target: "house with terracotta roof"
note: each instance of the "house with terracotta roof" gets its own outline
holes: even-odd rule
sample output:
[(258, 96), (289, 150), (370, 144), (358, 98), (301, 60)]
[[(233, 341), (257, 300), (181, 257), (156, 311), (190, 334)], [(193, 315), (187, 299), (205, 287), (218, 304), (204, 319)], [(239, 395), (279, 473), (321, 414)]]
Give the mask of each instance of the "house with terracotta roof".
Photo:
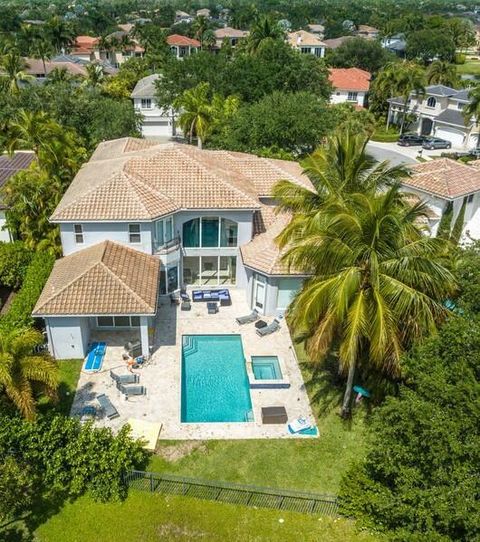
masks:
[(305, 277), (305, 273), (287, 268), (275, 240), (289, 217), (276, 213), (271, 189), (281, 179), (288, 179), (308, 189), (313, 187), (300, 165), (294, 162), (263, 158), (239, 152), (204, 150), (178, 143), (161, 144), (141, 139), (125, 138), (100, 144), (87, 164), (81, 168), (51, 217), (51, 222), (59, 225), (64, 258), (58, 261), (32, 314), (45, 319), (52, 354), (59, 358), (84, 357), (90, 334), (100, 330), (139, 330), (144, 354), (149, 352), (149, 333), (156, 311), (156, 300), (177, 291), (182, 286), (207, 289), (223, 287), (239, 290), (250, 307), (265, 315), (282, 314)]
[(201, 47), (201, 43), (197, 40), (178, 34), (172, 34), (167, 37), (167, 43), (170, 47), (171, 52), (175, 55), (177, 59), (181, 59), (185, 57), (195, 53), (199, 51)]
[(213, 31), (216, 39), (215, 47), (218, 49), (224, 44), (222, 43), (228, 42), (231, 47), (235, 47), (240, 41), (248, 37), (249, 32), (247, 31), (237, 29), (226, 26), (228, 27), (219, 28)]
[(370, 87), (371, 74), (367, 71), (356, 68), (329, 68), (329, 80), (333, 88), (333, 92), (331, 98), (331, 103), (335, 104), (342, 103), (350, 103), (356, 106), (364, 107), (366, 96)]
[[(35, 160), (35, 156), (33, 152), (23, 151), (17, 151), (11, 156), (6, 154), (0, 155), (0, 190), (3, 188), (10, 178), (19, 172), (29, 167), (31, 163)], [(7, 242), (12, 240), (12, 233), (7, 229), (6, 222), (6, 212), (8, 212), (8, 207), (0, 200), (0, 242)]]
[(292, 32), (287, 34), (287, 41), (290, 45), (293, 48), (304, 54), (311, 54), (322, 59), (325, 55), (326, 44), (316, 35), (304, 30), (298, 30), (300, 31)]
[(411, 167), (411, 175), (402, 181), (403, 189), (425, 203), (428, 209), (428, 224), (431, 235), (436, 236), (443, 213), (452, 211), (452, 227), (462, 211), (463, 215), (462, 242), (468, 242), (472, 239), (480, 239), (480, 168), (475, 161), (470, 165), (446, 158), (441, 158), (417, 164)]

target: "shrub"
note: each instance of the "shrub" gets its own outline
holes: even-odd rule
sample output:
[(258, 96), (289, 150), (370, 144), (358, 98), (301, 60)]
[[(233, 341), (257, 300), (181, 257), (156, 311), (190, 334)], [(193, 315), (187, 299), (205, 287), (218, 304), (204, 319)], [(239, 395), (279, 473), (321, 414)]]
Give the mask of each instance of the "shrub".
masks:
[(465, 64), (466, 60), (466, 55), (462, 53), (456, 53), (455, 56), (455, 64), (460, 65)]
[(75, 498), (88, 490), (95, 499), (104, 502), (110, 500), (122, 499), (126, 496), (127, 488), (124, 483), (124, 475), (133, 468), (144, 466), (147, 454), (138, 441), (132, 440), (129, 436), (129, 428), (125, 425), (115, 436), (109, 428), (94, 428), (91, 423), (82, 426), (78, 420), (58, 415), (38, 418), (34, 423), (15, 417), (3, 416), (0, 420), (0, 464), (14, 451), (16, 460), (30, 465), (34, 472), (42, 481), (42, 486), (45, 492), (57, 492)]
[(15, 297), (8, 311), (0, 320), (0, 331), (8, 331), (16, 328), (33, 326), (33, 319), (31, 315), (33, 309), (51, 272), (55, 259), (53, 255), (43, 252), (36, 252), (27, 270), (23, 284), (17, 295)]
[(32, 259), (33, 255), (32, 251), (26, 248), (22, 242), (18, 241), (10, 243), (0, 243), (0, 284), (13, 289), (18, 289), (24, 280), (27, 269)]
[(370, 139), (375, 142), (395, 142), (397, 141), (399, 137), (399, 133), (394, 132), (376, 131), (372, 134), (372, 135)]

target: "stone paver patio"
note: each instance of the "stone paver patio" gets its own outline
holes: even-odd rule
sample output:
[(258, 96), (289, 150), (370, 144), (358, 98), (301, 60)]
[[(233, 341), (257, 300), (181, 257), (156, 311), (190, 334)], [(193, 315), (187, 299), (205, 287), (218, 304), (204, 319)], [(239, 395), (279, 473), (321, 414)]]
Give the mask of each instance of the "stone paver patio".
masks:
[[(287, 325), (283, 321), (280, 330), (266, 337), (259, 337), (253, 324), (239, 326), (234, 318), (250, 313), (244, 291), (231, 289), (232, 306), (222, 307), (216, 315), (207, 314), (206, 303), (192, 303), (192, 311), (181, 311), (179, 306), (171, 306), (169, 297), (162, 298), (156, 321), (153, 356), (148, 365), (136, 371), (140, 376), (140, 383), (147, 388), (147, 396), (133, 397), (127, 401), (114, 384), (109, 374), (112, 369), (119, 374), (127, 374), (127, 369), (122, 357), (124, 343), (132, 338), (131, 333), (111, 332), (96, 333), (91, 339), (107, 341), (107, 349), (101, 372), (94, 373), (81, 372), (71, 414), (78, 415), (84, 405), (90, 404), (98, 406), (96, 396), (105, 392), (118, 410), (120, 417), (110, 421), (105, 418), (98, 419), (97, 424), (118, 429), (130, 418), (141, 419), (162, 424), (160, 439), (230, 439), (263, 438), (310, 438), (289, 435), (285, 425), (261, 425), (261, 408), (267, 406), (284, 406), (290, 420), (302, 415), (313, 418), (303, 380), (296, 358)], [(283, 375), (290, 383), (290, 389), (250, 389), (254, 418), (254, 422), (216, 423), (180, 423), (181, 399), (181, 354), (182, 334), (241, 334), (247, 365), (247, 372), (251, 373), (250, 362), (251, 355), (276, 355), (279, 359)], [(273, 318), (265, 318), (269, 323)]]

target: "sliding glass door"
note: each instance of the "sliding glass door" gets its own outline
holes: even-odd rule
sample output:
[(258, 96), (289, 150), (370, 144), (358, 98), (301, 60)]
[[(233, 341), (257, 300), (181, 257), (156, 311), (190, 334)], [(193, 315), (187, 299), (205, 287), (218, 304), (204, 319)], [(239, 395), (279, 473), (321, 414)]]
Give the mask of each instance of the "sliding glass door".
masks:
[(236, 282), (236, 256), (185, 256), (183, 259), (183, 282), (187, 285), (199, 285), (212, 287), (220, 285), (234, 285)]

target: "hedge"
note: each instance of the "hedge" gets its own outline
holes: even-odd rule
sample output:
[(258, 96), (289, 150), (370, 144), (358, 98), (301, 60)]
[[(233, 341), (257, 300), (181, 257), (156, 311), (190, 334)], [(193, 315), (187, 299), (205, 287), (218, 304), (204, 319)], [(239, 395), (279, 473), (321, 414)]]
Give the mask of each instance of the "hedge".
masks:
[(38, 299), (54, 265), (55, 259), (53, 255), (43, 252), (37, 252), (34, 256), (27, 270), (23, 284), (13, 301), (8, 311), (0, 320), (0, 331), (10, 331), (16, 328), (27, 327), (33, 325), (32, 311)]
[(30, 249), (26, 248), (23, 242), (19, 241), (13, 242), (0, 242), (0, 284), (13, 289), (19, 289), (23, 282), (28, 268), (32, 260), (34, 254)]
[(395, 142), (399, 139), (399, 134), (397, 133), (381, 132), (374, 132), (371, 137), (371, 141), (378, 142)]

